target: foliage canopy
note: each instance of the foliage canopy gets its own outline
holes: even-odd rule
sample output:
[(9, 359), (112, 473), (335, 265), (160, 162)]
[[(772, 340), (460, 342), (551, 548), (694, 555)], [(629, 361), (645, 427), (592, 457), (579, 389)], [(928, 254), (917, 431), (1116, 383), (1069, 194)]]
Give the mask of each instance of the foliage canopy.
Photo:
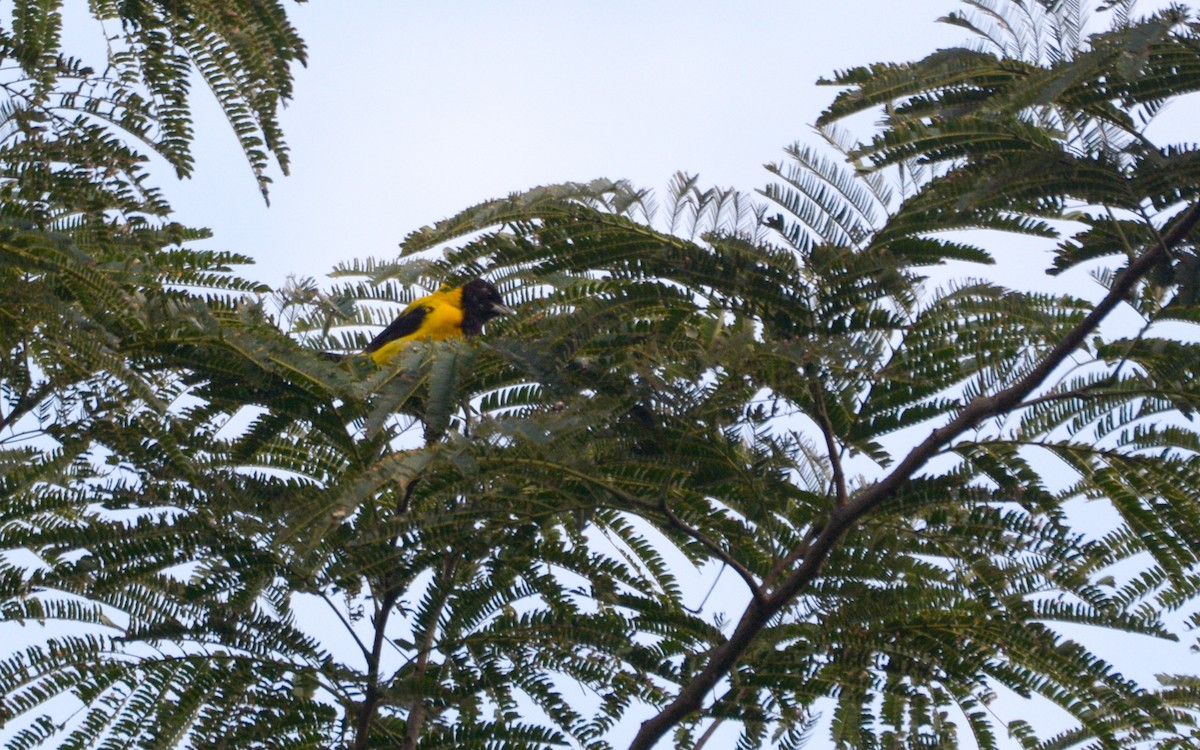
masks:
[[(1157, 686), (1138, 685), (1068, 635), (1076, 625), (1174, 639), (1181, 620), (1194, 627), (1200, 559), (1200, 439), (1197, 429), (1199, 156), (1192, 144), (1154, 144), (1145, 126), (1166, 103), (1200, 89), (1200, 26), (1183, 6), (1135, 20), (1129, 3), (1103, 3), (1112, 28), (1089, 37), (1077, 3), (975, 0), (949, 19), (977, 41), (912, 63), (862, 66), (831, 77), (838, 93), (820, 121), (824, 147), (791, 146), (758, 196), (705, 187), (679, 174), (661, 201), (620, 181), (545, 186), (473, 207), (407, 237), (400, 260), (348, 262), (332, 291), (301, 283), (275, 294), (230, 272), (246, 259), (191, 248), (204, 234), (166, 223), (170, 211), (144, 183), (139, 140), (188, 171), (187, 73), (194, 65), (215, 92), (261, 181), (268, 151), (287, 167), (275, 115), (303, 49), (277, 3), (91, 3), (94, 15), (123, 29), (102, 83), (57, 50), (57, 3), (19, 2), (0, 52), (26, 75), (11, 93), (0, 151), (0, 352), (0, 628), (37, 623), (0, 662), (0, 707), (11, 747), (610, 747), (643, 718), (631, 748), (700, 746), (723, 721), (740, 725), (739, 747), (800, 747), (819, 724), (843, 748), (1000, 747), (1005, 732), (1026, 748), (1191, 747), (1197, 740), (1200, 679), (1166, 674)], [(520, 314), (491, 324), (484, 339), (412, 346), (388, 369), (320, 357), (323, 348), (357, 351), (415, 290), (486, 275)], [(1089, 272), (1102, 284), (1100, 299), (1013, 290), (956, 273), (989, 262), (991, 229), (1054, 243), (1049, 270), (1070, 282)], [(1000, 722), (988, 709), (1000, 687), (1058, 705), (1073, 727), (1049, 738), (1025, 721)], [(693, 608), (697, 569), (710, 579), (721, 568), (736, 577), (742, 607), (729, 622)], [(856, 142), (834, 125), (863, 111), (884, 113), (877, 134)], [(1102, 504), (1118, 521), (1102, 533), (1086, 533), (1079, 516)], [(344, 632), (344, 648), (313, 632), (320, 615)], [(105, 102), (70, 120), (82, 90)], [(1137, 325), (1113, 325), (1117, 309)]]

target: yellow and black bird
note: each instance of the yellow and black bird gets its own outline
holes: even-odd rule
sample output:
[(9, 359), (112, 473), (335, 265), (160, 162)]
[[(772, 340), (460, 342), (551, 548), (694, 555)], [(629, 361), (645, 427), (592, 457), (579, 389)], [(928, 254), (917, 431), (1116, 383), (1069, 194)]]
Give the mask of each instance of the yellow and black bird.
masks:
[(484, 324), (495, 317), (515, 313), (513, 309), (504, 304), (502, 296), (494, 285), (484, 279), (475, 279), (460, 287), (442, 290), (420, 298), (408, 305), (393, 322), (372, 340), (363, 351), (379, 365), (386, 365), (408, 342), (418, 340), (436, 340), (475, 335), (481, 332)]

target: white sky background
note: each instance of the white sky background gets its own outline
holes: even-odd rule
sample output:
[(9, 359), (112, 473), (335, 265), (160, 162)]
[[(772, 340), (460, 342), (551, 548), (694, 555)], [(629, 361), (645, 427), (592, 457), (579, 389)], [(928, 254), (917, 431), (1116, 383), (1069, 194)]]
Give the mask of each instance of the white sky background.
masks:
[(781, 158), (781, 147), (811, 135), (810, 124), (836, 91), (813, 83), (834, 70), (872, 61), (910, 59), (963, 38), (960, 31), (931, 21), (955, 7), (953, 0), (822, 2), (680, 0), (585, 2), (574, 0), (473, 1), (428, 3), (317, 1), (293, 7), (294, 19), (310, 50), (309, 68), (297, 70), (296, 100), (282, 115), (292, 154), (292, 176), (275, 181), (268, 210), (214, 106), (198, 124), (197, 171), (192, 181), (164, 186), (184, 222), (213, 228), (217, 237), (208, 245), (249, 253), (259, 262), (247, 275), (277, 284), (290, 273), (321, 277), (340, 261), (363, 256), (392, 257), (405, 234), (482, 201), (541, 184), (600, 177), (627, 178), (637, 186), (663, 189), (676, 169), (700, 174), (702, 183), (754, 190), (768, 178), (760, 165)]
[[(782, 158), (782, 147), (798, 140), (816, 143), (810, 124), (837, 92), (814, 81), (839, 69), (872, 62), (912, 60), (967, 38), (965, 32), (933, 20), (961, 6), (953, 0), (735, 1), (531, 0), (400, 3), (383, 0), (318, 0), (289, 8), (309, 51), (309, 68), (296, 70), (296, 97), (282, 118), (292, 156), (292, 176), (276, 178), (268, 209), (225, 121), (204, 91), (197, 91), (196, 175), (178, 183), (163, 169), (158, 180), (184, 224), (213, 228), (216, 236), (203, 246), (246, 253), (258, 261), (242, 274), (278, 286), (290, 275), (322, 277), (337, 263), (363, 257), (393, 258), (404, 235), (478, 202), (541, 184), (601, 177), (630, 179), (637, 186), (662, 190), (676, 169), (700, 174), (701, 184), (753, 190), (768, 181), (761, 164)], [(1088, 641), (1142, 681), (1157, 671), (1200, 673), (1200, 658), (1177, 645), (1167, 650), (1141, 639)], [(998, 271), (1000, 282), (1021, 285), (1040, 280), (1047, 261), (1016, 239)], [(1170, 111), (1165, 119), (1180, 129), (1176, 140), (1192, 139), (1200, 107), (1194, 101)], [(1039, 728), (1038, 711), (1007, 704), (1004, 719), (1026, 718)], [(818, 750), (830, 745), (820, 734), (809, 746)], [(1069, 291), (1098, 298), (1099, 287)], [(1142, 13), (1166, 3), (1142, 2)]]

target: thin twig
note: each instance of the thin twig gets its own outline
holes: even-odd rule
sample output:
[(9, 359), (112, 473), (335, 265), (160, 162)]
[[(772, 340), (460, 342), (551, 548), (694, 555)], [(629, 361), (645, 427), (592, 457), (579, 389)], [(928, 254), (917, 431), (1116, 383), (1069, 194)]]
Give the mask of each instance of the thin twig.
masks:
[(349, 633), (362, 652), (365, 660), (369, 663), (371, 656), (371, 652), (355, 631), (352, 625), (345, 616), (329, 598), (323, 591), (318, 591), (320, 597), (329, 607), (335, 614)]
[(810, 379), (809, 390), (816, 406), (819, 425), (824, 436), (831, 466), (836, 494), (836, 502), (839, 507), (845, 505), (849, 499), (846, 480), (840, 458), (840, 451), (836, 442), (833, 426), (825, 400), (825, 392), (821, 382), (814, 376)]
[(379, 684), (379, 677), (383, 645), (386, 641), (386, 626), (391, 613), (400, 593), (399, 589), (384, 592), (375, 621), (375, 635), (368, 661), (368, 671), (364, 699), (359, 708), (359, 714), (357, 718), (353, 750), (364, 750), (368, 745), (368, 738), (377, 707), (383, 696), (383, 691)]
[(684, 607), (684, 609), (693, 614), (699, 614), (703, 611), (704, 607), (714, 591), (724, 571), (728, 566), (723, 563), (708, 590), (698, 606), (694, 608)]
[(685, 523), (669, 508), (664, 500), (656, 503), (642, 499), (620, 488), (562, 464), (556, 463), (540, 462), (546, 465), (550, 465), (560, 472), (603, 489), (626, 504), (643, 510), (662, 513), (672, 527), (688, 536), (706, 548), (719, 560), (735, 570), (746, 583), (755, 599), (761, 599), (764, 595), (761, 586), (752, 573), (730, 554), (701, 532)]
[[(429, 657), (432, 652), (441, 614), (448, 601), (458, 559), (453, 553), (448, 553), (443, 559), (442, 576), (445, 586), (436, 610), (429, 619), (429, 625), (423, 637), (413, 675), (413, 684), (418, 684), (424, 679), (429, 663)], [(415, 696), (409, 707), (409, 712), (406, 718), (406, 735), (402, 746), (402, 750), (415, 750), (418, 746), (428, 712), (428, 704)]]
[(671, 526), (688, 536), (700, 544), (712, 554), (737, 573), (744, 581), (755, 599), (760, 600), (764, 599), (765, 595), (759, 583), (752, 573), (735, 558), (700, 531), (690, 526), (677, 516), (667, 505), (665, 501), (659, 504), (659, 509), (667, 519)]

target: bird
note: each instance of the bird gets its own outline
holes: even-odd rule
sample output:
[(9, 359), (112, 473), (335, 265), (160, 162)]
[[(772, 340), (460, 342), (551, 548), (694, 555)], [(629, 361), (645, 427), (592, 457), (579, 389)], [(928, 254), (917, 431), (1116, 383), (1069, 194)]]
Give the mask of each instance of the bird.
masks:
[(480, 334), (486, 322), (498, 316), (514, 314), (515, 310), (505, 304), (501, 295), (493, 284), (483, 279), (477, 278), (457, 288), (444, 289), (417, 299), (408, 305), (395, 320), (374, 338), (363, 351), (378, 365), (385, 367), (408, 342), (418, 340), (440, 340)]

